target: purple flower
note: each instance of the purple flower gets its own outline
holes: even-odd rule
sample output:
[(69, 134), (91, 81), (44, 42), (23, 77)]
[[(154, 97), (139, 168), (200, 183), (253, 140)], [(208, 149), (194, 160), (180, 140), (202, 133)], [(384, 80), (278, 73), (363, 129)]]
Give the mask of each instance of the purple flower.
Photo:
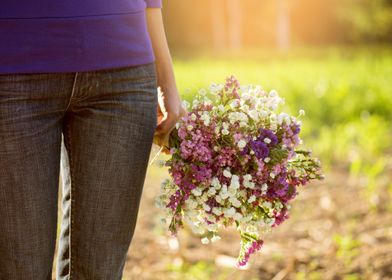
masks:
[(237, 265), (241, 267), (242, 266), (246, 265), (248, 262), (250, 255), (258, 251), (262, 248), (264, 241), (262, 240), (256, 240), (258, 241), (253, 241), (250, 246), (245, 252), (243, 258), (237, 262)]
[(199, 182), (201, 183), (205, 181), (210, 178), (212, 174), (212, 170), (210, 169), (206, 166), (198, 166), (192, 163), (190, 165), (192, 172), (190, 172), (191, 176)]
[(283, 208), (280, 212), (276, 213), (277, 212), (274, 212), (275, 220), (274, 225), (273, 223), (272, 227), (275, 227), (279, 225), (284, 221), (289, 218), (289, 214), (288, 213), (287, 208)]
[(300, 130), (300, 125), (296, 124), (295, 124), (291, 126), (292, 131), (294, 135), (295, 135), (299, 134)]
[(252, 140), (250, 143), (251, 147), (255, 154), (255, 155), (258, 159), (262, 158), (263, 159), (267, 157), (268, 157), (270, 151), (268, 147), (267, 148), (267, 144), (261, 141), (256, 140)]
[(264, 141), (265, 137), (266, 138), (270, 139), (271, 142), (268, 144), (271, 146), (273, 146), (277, 144), (278, 143), (278, 139), (276, 135), (270, 130), (262, 128), (259, 129), (260, 135), (258, 136), (258, 140), (260, 141)]

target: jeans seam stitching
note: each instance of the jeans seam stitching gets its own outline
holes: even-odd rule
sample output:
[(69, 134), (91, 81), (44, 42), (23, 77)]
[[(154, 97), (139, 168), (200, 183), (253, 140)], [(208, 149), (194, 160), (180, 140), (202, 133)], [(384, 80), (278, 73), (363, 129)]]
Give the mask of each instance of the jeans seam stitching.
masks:
[(74, 77), (73, 84), (70, 97), (69, 100), (69, 101), (65, 110), (66, 111), (68, 110), (71, 104), (72, 100), (72, 99), (74, 96), (76, 87), (76, 83), (78, 74), (78, 72), (76, 72)]

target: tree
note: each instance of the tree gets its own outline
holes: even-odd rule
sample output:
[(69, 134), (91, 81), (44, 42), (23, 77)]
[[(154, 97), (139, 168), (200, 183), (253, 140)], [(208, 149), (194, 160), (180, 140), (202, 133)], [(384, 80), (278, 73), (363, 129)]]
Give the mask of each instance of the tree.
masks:
[(391, 41), (392, 31), (392, 1), (388, 0), (343, 0), (339, 10), (339, 16), (351, 26), (352, 33), (350, 34), (354, 40), (387, 40)]
[(211, 0), (210, 3), (211, 7), (210, 12), (211, 10), (212, 26), (212, 36), (213, 44), (215, 51), (219, 52), (220, 51), (224, 48), (226, 44), (225, 35), (226, 32), (225, 23), (224, 9), (221, 8), (224, 7), (224, 2), (221, 0)]
[(289, 49), (290, 45), (290, 26), (289, 17), (288, 4), (287, 0), (276, 0), (277, 8), (277, 45), (278, 49), (285, 51)]
[(227, 0), (228, 6), (227, 5), (228, 11), (228, 20), (229, 40), (230, 48), (233, 49), (238, 49), (242, 47), (242, 16), (241, 18), (242, 12), (242, 4), (241, 0)]

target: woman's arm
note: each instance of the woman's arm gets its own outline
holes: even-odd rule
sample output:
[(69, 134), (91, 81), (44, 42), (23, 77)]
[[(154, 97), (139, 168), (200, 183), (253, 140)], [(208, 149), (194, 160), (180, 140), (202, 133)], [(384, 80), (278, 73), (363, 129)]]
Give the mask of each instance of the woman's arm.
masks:
[[(157, 83), (161, 90), (159, 91), (158, 122), (154, 137), (154, 142), (161, 146), (166, 145), (170, 133), (179, 119), (188, 112), (182, 107), (182, 101), (177, 88), (173, 69), (172, 60), (166, 38), (162, 17), (161, 8), (146, 8), (146, 14), (148, 29), (154, 51), (157, 76)], [(164, 148), (162, 152), (169, 153), (168, 149)]]

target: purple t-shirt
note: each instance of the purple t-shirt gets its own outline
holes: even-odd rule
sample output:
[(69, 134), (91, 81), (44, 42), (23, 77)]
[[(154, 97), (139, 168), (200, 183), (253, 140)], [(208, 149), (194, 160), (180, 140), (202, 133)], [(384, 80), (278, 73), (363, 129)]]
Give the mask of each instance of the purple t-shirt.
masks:
[(146, 24), (145, 11), (146, 7), (162, 7), (161, 0), (66, 0), (62, 1), (46, 0), (2, 0), (0, 8), (0, 74), (19, 73), (66, 72), (88, 71), (145, 64), (155, 60)]

